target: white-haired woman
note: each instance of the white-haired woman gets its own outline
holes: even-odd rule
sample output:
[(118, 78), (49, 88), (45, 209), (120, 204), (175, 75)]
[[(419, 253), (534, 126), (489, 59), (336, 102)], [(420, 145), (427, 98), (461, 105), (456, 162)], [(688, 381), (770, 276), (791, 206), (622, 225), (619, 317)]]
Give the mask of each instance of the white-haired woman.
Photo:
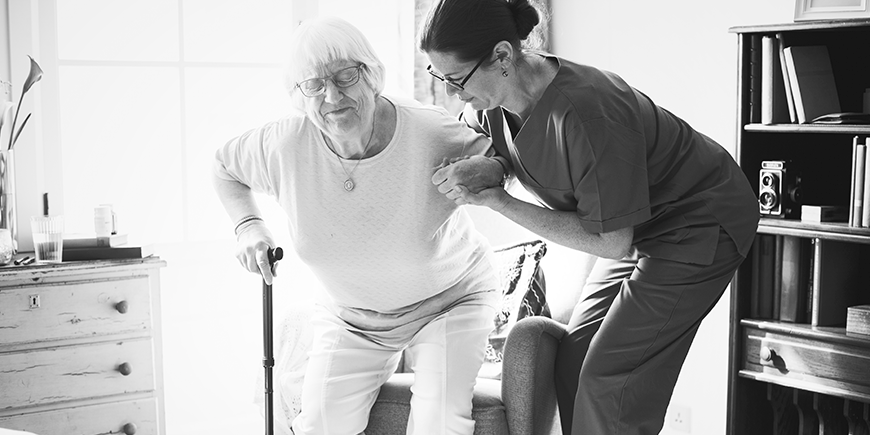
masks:
[(247, 270), (260, 274), (270, 284), (273, 278), (266, 255), (276, 244), (259, 211), (251, 192), (266, 192), (286, 210), (293, 248), (322, 282), (327, 293), (318, 303), (312, 324), (314, 338), (303, 385), (302, 409), (291, 425), (295, 435), (363, 433), (380, 387), (397, 367), (402, 351), (408, 348), (410, 367), (415, 373), (408, 434), (472, 434), (474, 425), (471, 415), (472, 389), (484, 355), (486, 338), (492, 328), (498, 281), (489, 260), (489, 246), (463, 211), (437, 191), (429, 179), (445, 159), (488, 152), (490, 141), (472, 132), (444, 110), (382, 95), (385, 69), (363, 34), (341, 18), (323, 18), (301, 24), (294, 35), (287, 79), (295, 106), (305, 112), (274, 121), (236, 137), (217, 151), (213, 180), (218, 196), (236, 226), (238, 259)]

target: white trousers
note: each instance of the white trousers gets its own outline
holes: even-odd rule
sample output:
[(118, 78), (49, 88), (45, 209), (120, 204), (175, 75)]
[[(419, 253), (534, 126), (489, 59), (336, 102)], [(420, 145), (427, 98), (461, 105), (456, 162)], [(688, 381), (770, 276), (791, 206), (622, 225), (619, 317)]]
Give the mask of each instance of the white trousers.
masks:
[(473, 388), (483, 360), (487, 337), (493, 328), (494, 308), (476, 303), (458, 305), (441, 314), (412, 324), (402, 340), (394, 340), (396, 330), (385, 331), (390, 340), (380, 341), (377, 332), (357, 330), (326, 310), (319, 309), (312, 322), (314, 336), (303, 386), (302, 409), (292, 425), (294, 435), (356, 435), (364, 433), (370, 412), (381, 386), (396, 371), (403, 349), (407, 348), (406, 361), (416, 376), (412, 388), (411, 411), (407, 431), (408, 435), (471, 435), (475, 425), (471, 417)]

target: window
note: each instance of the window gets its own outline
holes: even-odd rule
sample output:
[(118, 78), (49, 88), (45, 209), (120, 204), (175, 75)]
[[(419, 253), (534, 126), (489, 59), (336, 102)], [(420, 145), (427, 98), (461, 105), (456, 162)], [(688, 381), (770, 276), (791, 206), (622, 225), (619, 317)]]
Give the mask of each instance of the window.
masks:
[[(91, 232), (93, 207), (107, 202), (115, 206), (121, 230), (142, 239), (163, 243), (211, 240), (231, 235), (228, 223), (208, 181), (212, 152), (228, 139), (286, 114), (289, 100), (280, 77), (285, 60), (281, 48), (299, 20), (314, 14), (342, 15), (368, 35), (388, 68), (387, 93), (411, 95), (413, 70), (413, 3), (396, 0), (383, 0), (375, 4), (348, 0), (255, 0), (247, 1), (179, 0), (52, 0), (24, 6), (11, 3), (11, 20), (32, 23), (30, 28), (13, 29), (12, 44), (19, 45), (20, 35), (37, 32), (39, 44), (31, 43), (28, 51), (47, 71), (40, 85), (41, 98), (34, 110), (41, 119), (33, 141), (41, 142), (42, 156), (35, 155), (37, 168), (42, 166), (44, 179), (38, 181), (51, 196), (54, 211), (65, 214), (67, 232)], [(264, 212), (277, 219), (283, 219), (279, 209), (264, 201)], [(37, 202), (42, 192), (34, 192), (19, 200)], [(13, 65), (27, 60), (13, 51)]]

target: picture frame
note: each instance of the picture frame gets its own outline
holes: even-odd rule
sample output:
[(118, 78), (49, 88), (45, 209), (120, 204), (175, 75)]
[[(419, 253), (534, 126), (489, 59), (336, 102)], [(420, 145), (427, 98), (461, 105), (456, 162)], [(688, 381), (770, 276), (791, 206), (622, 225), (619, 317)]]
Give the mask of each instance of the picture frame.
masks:
[(795, 10), (794, 21), (831, 20), (866, 19), (870, 18), (870, 0), (795, 0)]

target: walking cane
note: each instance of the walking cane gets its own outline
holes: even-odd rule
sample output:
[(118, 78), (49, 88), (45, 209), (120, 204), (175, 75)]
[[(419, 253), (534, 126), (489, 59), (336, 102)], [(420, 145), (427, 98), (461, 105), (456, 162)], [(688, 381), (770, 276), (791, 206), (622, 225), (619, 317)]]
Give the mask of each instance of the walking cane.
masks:
[[(272, 367), (274, 366), (273, 349), (272, 306), (272, 285), (268, 284), (263, 280), (263, 320), (264, 352), (263, 365), (265, 372), (265, 413), (266, 435), (274, 435), (273, 404), (273, 390)], [(283, 252), (282, 248), (278, 247), (273, 250), (267, 251), (270, 270), (274, 270), (275, 263), (283, 258)]]

